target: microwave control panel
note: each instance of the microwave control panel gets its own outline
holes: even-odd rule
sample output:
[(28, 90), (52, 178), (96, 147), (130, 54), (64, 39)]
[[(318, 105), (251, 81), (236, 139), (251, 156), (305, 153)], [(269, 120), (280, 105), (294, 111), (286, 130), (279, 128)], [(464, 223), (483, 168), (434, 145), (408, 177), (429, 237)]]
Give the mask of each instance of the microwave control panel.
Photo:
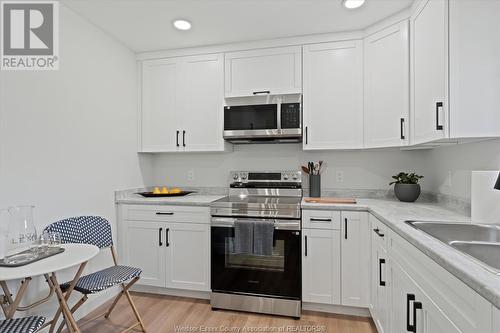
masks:
[(301, 112), (300, 103), (281, 103), (281, 129), (296, 128), (300, 128), (301, 116)]

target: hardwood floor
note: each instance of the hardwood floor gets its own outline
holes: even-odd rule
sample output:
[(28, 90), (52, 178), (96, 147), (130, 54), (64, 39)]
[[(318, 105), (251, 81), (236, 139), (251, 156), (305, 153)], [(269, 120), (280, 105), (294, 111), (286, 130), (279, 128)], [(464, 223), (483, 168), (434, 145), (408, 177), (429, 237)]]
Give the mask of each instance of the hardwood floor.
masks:
[[(279, 332), (323, 332), (346, 333), (376, 333), (376, 330), (371, 320), (372, 319), (322, 313), (318, 312), (304, 311), (300, 320), (295, 320), (291, 318), (220, 310), (212, 311), (208, 301), (188, 298), (138, 293), (133, 293), (133, 298), (149, 333), (204, 332), (216, 333), (220, 332), (227, 333), (252, 332), (266, 333)], [(134, 318), (132, 312), (124, 296), (120, 301), (109, 319), (100, 318), (81, 327), (82, 333), (112, 333), (119, 332), (134, 323)], [(108, 304), (106, 304), (81, 320), (80, 323), (104, 311)]]

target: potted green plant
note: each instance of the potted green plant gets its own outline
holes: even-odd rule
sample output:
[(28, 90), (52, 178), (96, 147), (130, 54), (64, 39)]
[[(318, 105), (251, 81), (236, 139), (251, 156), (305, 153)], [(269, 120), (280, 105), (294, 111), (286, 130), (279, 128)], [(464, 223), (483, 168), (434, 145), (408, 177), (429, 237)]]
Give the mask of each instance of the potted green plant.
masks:
[(419, 181), (425, 177), (414, 173), (401, 172), (398, 174), (391, 177), (394, 179), (389, 185), (395, 184), (394, 189), (395, 194), (398, 199), (403, 202), (413, 202), (417, 200), (421, 192)]

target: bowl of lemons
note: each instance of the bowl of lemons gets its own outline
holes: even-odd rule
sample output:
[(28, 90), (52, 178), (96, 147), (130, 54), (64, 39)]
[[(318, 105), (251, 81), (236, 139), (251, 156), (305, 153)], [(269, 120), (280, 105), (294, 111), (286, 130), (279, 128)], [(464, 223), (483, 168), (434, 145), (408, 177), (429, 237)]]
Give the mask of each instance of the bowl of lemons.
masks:
[(163, 186), (164, 187), (159, 186), (155, 186), (157, 187), (154, 187), (153, 191), (146, 192), (142, 192), (136, 193), (144, 197), (167, 197), (184, 196), (192, 193), (196, 193), (193, 191), (184, 191), (177, 187), (170, 188)]

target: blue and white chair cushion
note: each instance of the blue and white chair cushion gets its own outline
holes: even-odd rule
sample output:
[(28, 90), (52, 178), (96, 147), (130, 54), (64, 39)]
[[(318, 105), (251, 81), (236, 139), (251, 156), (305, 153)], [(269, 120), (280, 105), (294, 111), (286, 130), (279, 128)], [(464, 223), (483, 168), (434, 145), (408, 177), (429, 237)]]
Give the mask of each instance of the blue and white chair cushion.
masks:
[(45, 231), (52, 232), (59, 232), (61, 235), (61, 239), (62, 243), (68, 243), (91, 244), (101, 248), (109, 247), (113, 245), (111, 226), (107, 220), (99, 216), (81, 216), (77, 217), (73, 217), (55, 222), (46, 227)]
[[(126, 266), (113, 266), (90, 274), (82, 277), (78, 281), (74, 289), (84, 294), (94, 294), (109, 288), (120, 284), (139, 276), (142, 272), (142, 269)], [(61, 289), (64, 291), (68, 289), (71, 284), (68, 282), (61, 285)]]
[(2, 320), (0, 322), (0, 333), (33, 333), (40, 329), (45, 322), (45, 318), (40, 316), (33, 316), (29, 317), (21, 318)]

